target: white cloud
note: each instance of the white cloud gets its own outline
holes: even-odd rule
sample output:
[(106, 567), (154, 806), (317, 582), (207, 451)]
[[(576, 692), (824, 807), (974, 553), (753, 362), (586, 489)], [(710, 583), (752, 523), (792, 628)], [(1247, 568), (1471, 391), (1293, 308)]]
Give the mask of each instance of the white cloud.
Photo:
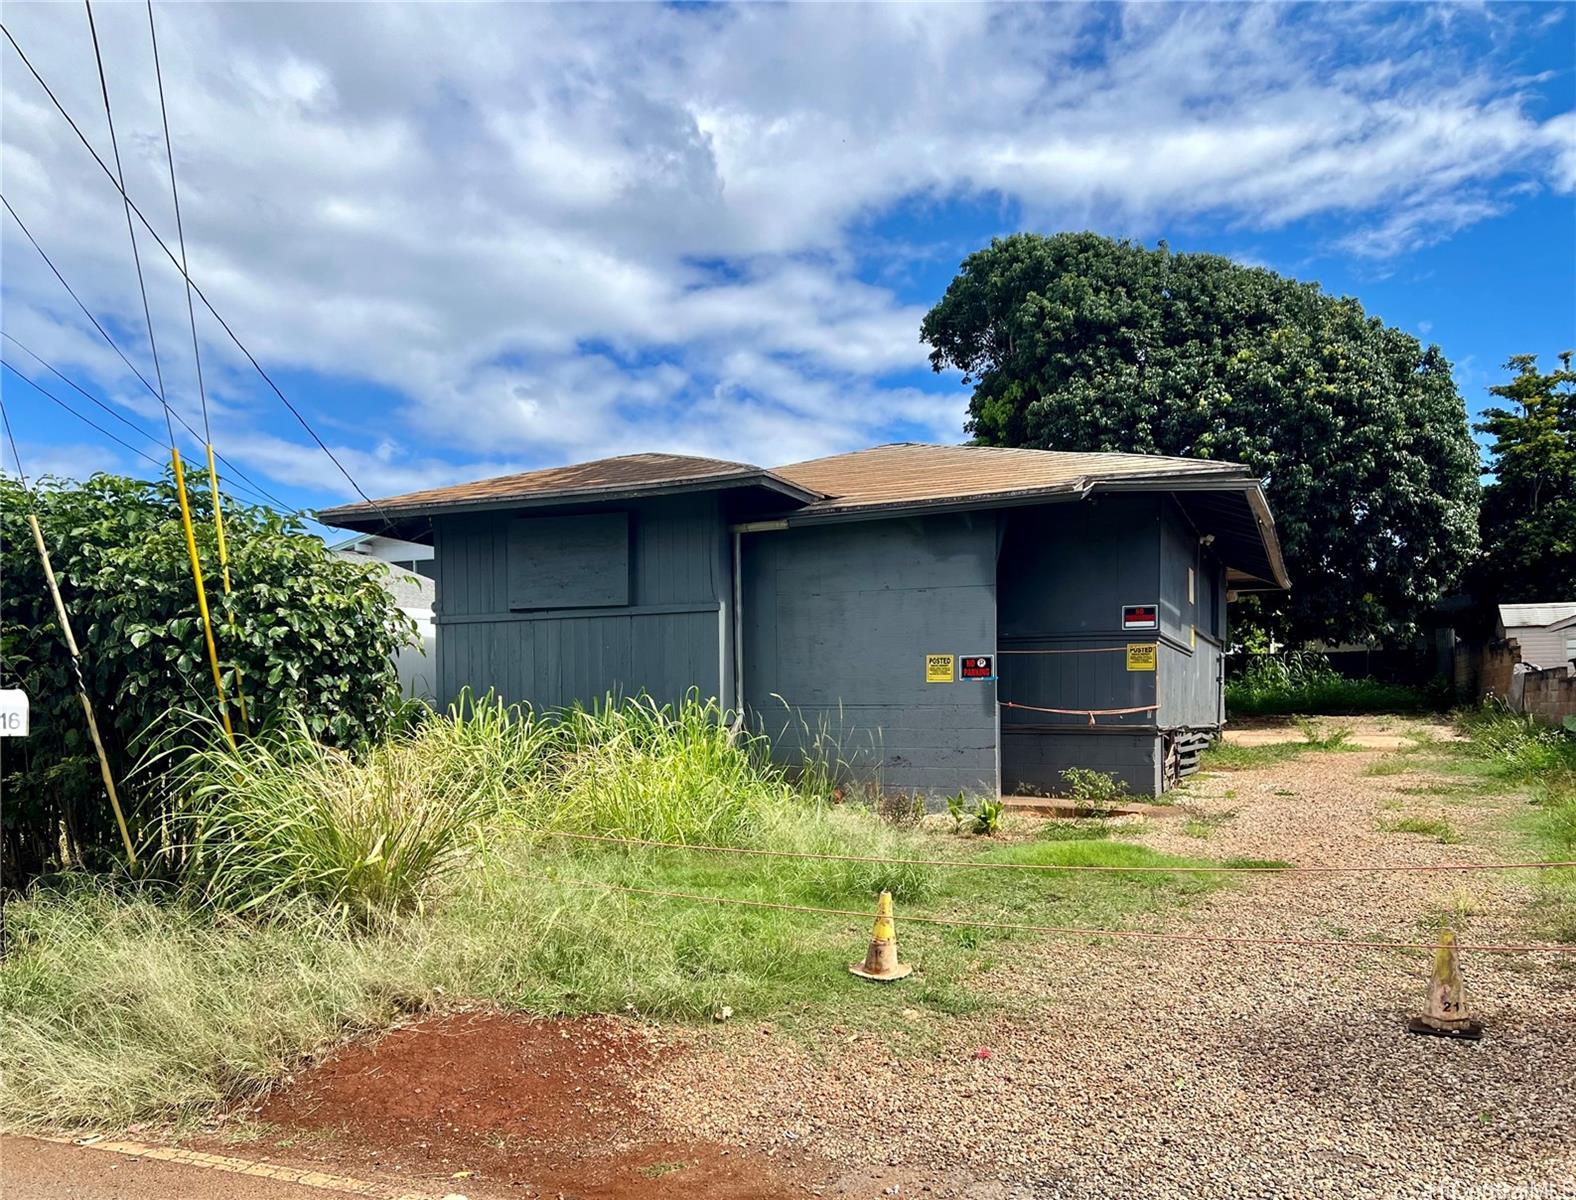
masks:
[[(783, 6), (307, 5), (162, 5), (161, 43), (193, 273), (266, 364), (374, 386), (400, 399), (379, 423), (313, 410), (366, 487), (393, 490), (500, 467), (660, 446), (770, 461), (853, 446), (897, 427), (940, 439), (960, 437), (963, 397), (892, 385), (894, 374), (926, 367), (916, 330), (922, 309), (893, 290), (908, 261), (904, 241), (858, 233), (899, 205), (998, 202), (1040, 227), (1073, 226), (1148, 237), (1175, 221), (1213, 217), (1232, 230), (1269, 231), (1312, 216), (1333, 222), (1341, 250), (1380, 259), (1427, 245), (1504, 209), (1513, 185), (1576, 189), (1576, 117), (1534, 117), (1540, 85), (1502, 70), (1478, 43), (1513, 44), (1507, 11), (1257, 6)], [(3, 85), (5, 192), (151, 378), (122, 215), (113, 194), (7, 47)], [(157, 406), (94, 336), (6, 221), (4, 323), (41, 353), (103, 383), (114, 401), (152, 423)], [(164, 232), (174, 232), (143, 9), (96, 7), (131, 191)], [(334, 473), (270, 417), (239, 356), (203, 324), (214, 420), (229, 454), (279, 480), (335, 492)], [(81, 11), (13, 2), (6, 22), (98, 146), (109, 147)], [(171, 396), (196, 421), (183, 289), (159, 251), (144, 247)]]

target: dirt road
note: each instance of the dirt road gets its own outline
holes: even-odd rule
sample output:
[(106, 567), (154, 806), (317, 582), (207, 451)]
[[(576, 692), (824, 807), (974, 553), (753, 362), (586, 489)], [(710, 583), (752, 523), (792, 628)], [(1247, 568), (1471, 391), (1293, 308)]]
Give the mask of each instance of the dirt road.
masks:
[[(1477, 1045), (1406, 1035), (1401, 1026), (1420, 1001), (1428, 968), (1427, 953), (1060, 941), (1024, 947), (985, 981), (1009, 999), (1010, 1014), (946, 1031), (947, 1049), (938, 1059), (894, 1060), (866, 1045), (806, 1048), (778, 1039), (743, 1041), (725, 1051), (680, 1061), (652, 1085), (657, 1104), (679, 1130), (754, 1147), (806, 1146), (854, 1169), (866, 1184), (983, 1196), (1209, 1197), (1503, 1195), (1495, 1188), (1520, 1184), (1528, 1196), (1576, 1197), (1576, 957), (1466, 955), (1463, 966), (1471, 998), (1490, 1033)], [(1185, 818), (1149, 822), (1140, 840), (1159, 849), (1185, 854), (1291, 860), (1301, 864), (1495, 862), (1511, 849), (1506, 823), (1525, 801), (1477, 793), (1407, 760), (1367, 751), (1312, 753), (1269, 767), (1218, 774), (1187, 788)], [(1447, 916), (1468, 941), (1524, 940), (1531, 889), (1526, 876), (1478, 873), (1257, 878), (1169, 916), (1166, 929), (1251, 935), (1427, 941)], [(1365, 736), (1400, 736), (1403, 722), (1355, 722)], [(1392, 831), (1406, 820), (1441, 823), (1433, 835)], [(922, 937), (913, 926), (908, 944), (922, 968)]]

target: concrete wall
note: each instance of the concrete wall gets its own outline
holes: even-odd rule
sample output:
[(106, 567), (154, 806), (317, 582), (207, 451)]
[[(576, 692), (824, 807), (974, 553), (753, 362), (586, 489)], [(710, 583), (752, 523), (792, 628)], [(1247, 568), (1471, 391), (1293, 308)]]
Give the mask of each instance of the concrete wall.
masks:
[[(709, 697), (732, 695), (731, 623), (727, 614), (731, 591), (730, 545), (716, 494), (665, 497), (605, 510), (628, 514), (627, 604), (606, 607), (607, 581), (598, 579), (585, 607), (511, 609), (511, 562), (538, 558), (549, 537), (533, 543), (528, 511), (440, 517), (434, 521), (437, 574), (437, 697), (447, 704), (467, 685), (479, 694), (492, 687), (507, 699), (550, 708), (579, 702), (589, 705), (611, 692), (630, 696), (644, 691), (663, 702), (676, 702), (693, 686)], [(549, 524), (540, 527), (557, 538), (562, 527)]]
[(1568, 718), (1576, 715), (1576, 675), (1564, 668), (1557, 667), (1528, 673), (1523, 680), (1522, 709), (1526, 714), (1551, 725), (1560, 725)]
[(1482, 644), (1458, 642), (1454, 650), (1454, 677), (1457, 695), (1468, 704), (1476, 704), (1487, 696), (1509, 700), (1514, 666), (1521, 661), (1519, 644), (1513, 639), (1501, 639)]
[(822, 729), (831, 735), (855, 773), (877, 778), (883, 790), (922, 793), (936, 806), (942, 797), (957, 792), (994, 794), (998, 786), (996, 684), (973, 682), (926, 683), (925, 655), (993, 653), (996, 643), (996, 517), (985, 513), (865, 521), (745, 535), (743, 556), (744, 686), (753, 725), (773, 738), (775, 750), (786, 763), (797, 764)]

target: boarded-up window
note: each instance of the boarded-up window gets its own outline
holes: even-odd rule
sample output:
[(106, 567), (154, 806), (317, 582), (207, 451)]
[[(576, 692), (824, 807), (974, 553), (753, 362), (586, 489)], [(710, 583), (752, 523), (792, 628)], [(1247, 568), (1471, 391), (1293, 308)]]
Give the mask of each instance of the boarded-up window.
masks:
[(628, 516), (622, 513), (583, 516), (516, 519), (510, 522), (508, 552), (508, 585), (509, 607), (514, 610), (622, 606), (629, 604)]

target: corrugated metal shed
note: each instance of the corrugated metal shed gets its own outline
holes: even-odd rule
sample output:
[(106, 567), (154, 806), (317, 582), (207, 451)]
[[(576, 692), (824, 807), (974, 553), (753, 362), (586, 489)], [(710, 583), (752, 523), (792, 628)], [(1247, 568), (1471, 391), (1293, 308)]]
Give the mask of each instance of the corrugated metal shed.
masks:
[(1520, 627), (1548, 626), (1576, 615), (1576, 601), (1504, 604), (1499, 606), (1499, 615), (1502, 625), (1508, 630)]

